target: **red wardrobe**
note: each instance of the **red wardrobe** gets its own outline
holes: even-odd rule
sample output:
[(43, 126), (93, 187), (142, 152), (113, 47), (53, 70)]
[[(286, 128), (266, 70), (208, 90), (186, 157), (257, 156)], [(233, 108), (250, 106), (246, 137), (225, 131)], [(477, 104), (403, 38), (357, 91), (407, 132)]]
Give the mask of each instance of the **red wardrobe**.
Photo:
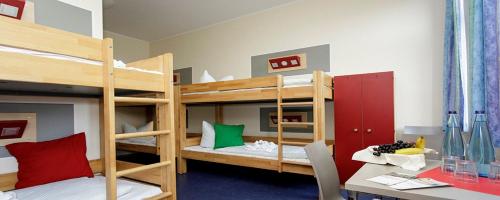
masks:
[(384, 72), (380, 73), (375, 73), (354, 75), (338, 76), (334, 77), (334, 116), (335, 138), (335, 160), (339, 174), (341, 184), (348, 180), (364, 163), (361, 162), (351, 160), (353, 153), (363, 149), (371, 145), (386, 144), (393, 143), (395, 138), (394, 121), (394, 79), (393, 72)]

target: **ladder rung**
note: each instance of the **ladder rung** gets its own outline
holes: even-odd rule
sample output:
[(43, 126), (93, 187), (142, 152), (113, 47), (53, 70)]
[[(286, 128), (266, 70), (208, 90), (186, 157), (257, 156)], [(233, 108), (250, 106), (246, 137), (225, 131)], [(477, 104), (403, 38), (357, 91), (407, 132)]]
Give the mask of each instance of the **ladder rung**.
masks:
[(156, 136), (161, 135), (168, 134), (171, 132), (168, 130), (162, 130), (158, 131), (142, 132), (131, 133), (128, 133), (116, 134), (115, 137), (117, 139), (136, 138), (139, 137)]
[(294, 106), (312, 106), (313, 104), (313, 102), (286, 102), (288, 103), (283, 103), (280, 105), (285, 106), (291, 107)]
[(286, 145), (301, 146), (305, 146), (311, 143), (305, 142), (289, 141), (282, 141), (281, 144)]
[(169, 99), (152, 98), (134, 97), (115, 97), (115, 102), (122, 103), (135, 103), (148, 104), (165, 103), (169, 103)]
[(164, 199), (171, 196), (172, 194), (172, 192), (164, 192), (162, 193), (145, 199), (148, 200), (157, 200)]
[(282, 125), (289, 126), (298, 126), (303, 125), (312, 126), (315, 124), (312, 122), (282, 122)]
[(137, 167), (124, 170), (116, 172), (116, 176), (119, 177), (134, 173), (138, 172), (152, 169), (169, 165), (171, 164), (171, 161), (164, 161), (162, 162), (157, 163), (146, 165), (145, 165)]
[(296, 161), (282, 160), (281, 163), (286, 164), (301, 165), (307, 166), (311, 166), (311, 163), (299, 162)]

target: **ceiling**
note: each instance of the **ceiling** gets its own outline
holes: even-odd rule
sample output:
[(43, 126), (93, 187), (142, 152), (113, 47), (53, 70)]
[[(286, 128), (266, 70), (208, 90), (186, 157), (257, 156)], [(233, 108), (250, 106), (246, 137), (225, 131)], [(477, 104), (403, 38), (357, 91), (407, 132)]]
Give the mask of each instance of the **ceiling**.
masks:
[(104, 21), (104, 29), (113, 32), (148, 41), (153, 41), (174, 36), (180, 34), (199, 29), (214, 24), (284, 4), (297, 0), (104, 0), (104, 11), (103, 15)]

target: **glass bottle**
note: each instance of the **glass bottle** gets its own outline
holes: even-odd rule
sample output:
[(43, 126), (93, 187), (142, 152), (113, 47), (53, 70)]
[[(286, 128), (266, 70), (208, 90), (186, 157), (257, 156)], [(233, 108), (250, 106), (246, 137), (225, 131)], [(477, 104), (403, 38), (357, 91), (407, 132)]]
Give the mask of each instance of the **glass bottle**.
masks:
[(488, 129), (486, 116), (484, 111), (475, 111), (475, 118), (473, 124), (472, 134), (470, 139), (467, 153), (468, 159), (475, 162), (480, 176), (487, 177), (489, 170), (489, 164), (495, 160), (495, 153), (492, 141)]
[(443, 156), (454, 156), (458, 157), (462, 159), (464, 158), (464, 145), (462, 137), (461, 132), (460, 126), (458, 122), (458, 116), (456, 111), (450, 111), (448, 114), (448, 121), (445, 134), (443, 141)]

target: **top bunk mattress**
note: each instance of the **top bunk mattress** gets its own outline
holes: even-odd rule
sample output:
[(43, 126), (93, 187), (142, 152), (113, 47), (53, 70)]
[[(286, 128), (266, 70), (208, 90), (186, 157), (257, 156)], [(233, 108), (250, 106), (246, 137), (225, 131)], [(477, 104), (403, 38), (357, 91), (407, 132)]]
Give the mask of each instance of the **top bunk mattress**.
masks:
[[(65, 200), (69, 199), (74, 200), (99, 200), (106, 199), (106, 181), (104, 176), (96, 176), (93, 178), (78, 178), (61, 181), (37, 186), (11, 191), (10, 194), (14, 194), (15, 198), (11, 198), (7, 200)], [(122, 200), (135, 200), (142, 199), (160, 194), (161, 192), (160, 188), (153, 186), (121, 179), (117, 179), (117, 199)]]
[[(245, 145), (241, 146), (228, 147), (217, 149), (207, 148), (199, 146), (193, 146), (185, 147), (184, 150), (197, 152), (208, 153), (220, 154), (227, 155), (248, 157), (264, 159), (270, 159), (277, 160), (278, 150), (276, 148), (271, 151), (267, 151), (259, 149), (258, 151), (248, 147), (254, 143), (245, 143)], [(298, 162), (306, 163), (310, 163), (303, 147), (293, 146), (287, 145), (283, 145), (283, 160)]]
[[(86, 59), (70, 56), (59, 54), (36, 51), (31, 50), (0, 45), (0, 52), (16, 53), (47, 58), (62, 60), (77, 62), (87, 64), (98, 66), (102, 66), (103, 64), (102, 62), (93, 60)], [(122, 61), (114, 60), (113, 64), (115, 68), (144, 72), (144, 73), (163, 74), (162, 72), (138, 68), (131, 66), (130, 67), (125, 65)]]

